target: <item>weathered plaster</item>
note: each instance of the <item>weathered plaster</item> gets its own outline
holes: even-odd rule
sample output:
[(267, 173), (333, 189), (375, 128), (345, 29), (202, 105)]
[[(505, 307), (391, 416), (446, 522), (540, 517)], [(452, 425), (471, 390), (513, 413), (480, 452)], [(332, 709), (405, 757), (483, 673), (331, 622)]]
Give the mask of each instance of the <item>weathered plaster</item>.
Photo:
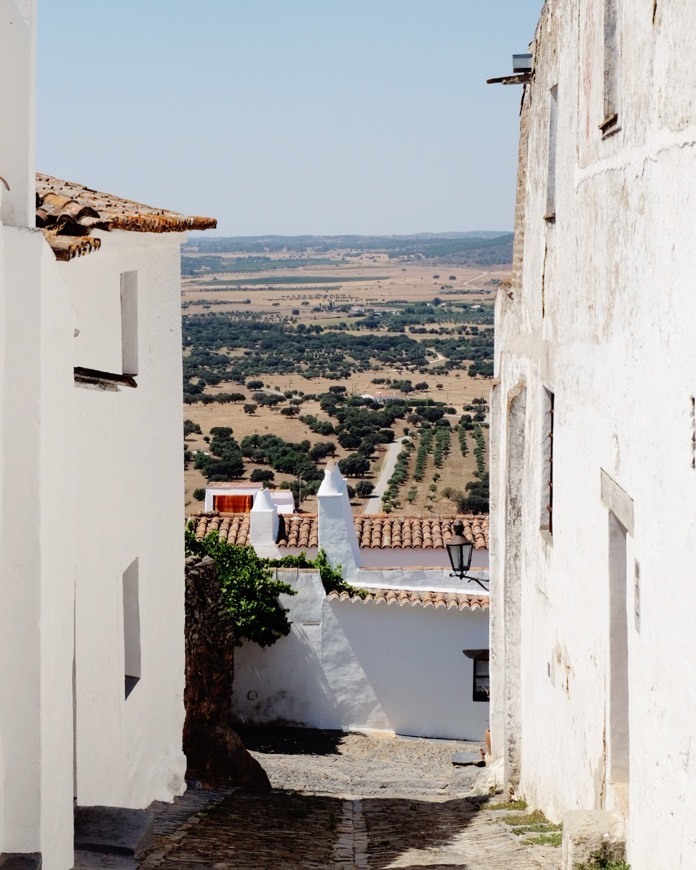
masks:
[[(691, 405), (696, 349), (689, 325), (696, 315), (693, 276), (696, 267), (691, 215), (696, 197), (696, 117), (692, 98), (696, 72), (687, 54), (688, 35), (696, 32), (696, 9), (674, 0), (661, 0), (653, 27), (651, 2), (619, 3), (620, 72), (618, 126), (612, 137), (602, 137), (603, 4), (598, 0), (549, 0), (544, 7), (534, 47), (535, 77), (527, 87), (522, 111), (515, 270), (510, 294), (500, 293), (496, 308), (496, 386), (493, 402), (492, 452), (499, 465), (513, 453), (518, 436), (506, 420), (508, 395), (523, 379), (527, 385), (523, 455), (517, 468), (493, 468), (491, 521), (493, 718), (493, 752), (519, 754), (519, 791), (557, 821), (569, 810), (610, 809), (626, 815), (628, 861), (634, 869), (696, 866), (694, 766), (690, 740), (696, 725), (690, 646), (694, 594), (690, 553), (696, 547), (691, 434)], [(610, 777), (611, 749), (607, 684), (610, 667), (610, 563), (608, 517), (611, 510), (629, 531), (625, 544), (630, 747), (629, 782), (625, 801)], [(543, 475), (543, 387), (555, 391), (553, 535), (539, 529), (539, 506)], [(550, 88), (558, 84), (558, 138), (555, 225), (544, 221), (548, 162)], [(519, 611), (508, 607), (512, 565), (519, 564)], [(510, 512), (509, 477), (519, 475), (520, 516)], [(635, 621), (634, 562), (640, 562), (640, 621)], [(519, 646), (510, 642), (519, 619)], [(505, 730), (518, 714), (515, 735)], [(518, 686), (505, 685), (511, 674)]]

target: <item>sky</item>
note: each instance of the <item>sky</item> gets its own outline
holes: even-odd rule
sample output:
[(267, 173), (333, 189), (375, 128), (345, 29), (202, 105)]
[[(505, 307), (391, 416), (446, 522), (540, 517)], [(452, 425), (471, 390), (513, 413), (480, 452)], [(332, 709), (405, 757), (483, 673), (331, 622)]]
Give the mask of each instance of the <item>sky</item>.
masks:
[(218, 218), (217, 235), (383, 234), (512, 229), (521, 86), (487, 86), (484, 80), (511, 72), (511, 54), (528, 51), (543, 0), (180, 0), (39, 0), (37, 52), (37, 167), (40, 171), (153, 205)]

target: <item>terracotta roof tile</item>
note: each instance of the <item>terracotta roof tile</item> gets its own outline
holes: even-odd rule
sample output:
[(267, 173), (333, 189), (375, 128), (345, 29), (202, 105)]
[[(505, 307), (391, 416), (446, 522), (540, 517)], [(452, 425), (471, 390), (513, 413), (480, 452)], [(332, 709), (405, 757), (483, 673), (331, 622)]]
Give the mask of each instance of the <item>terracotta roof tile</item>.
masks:
[[(443, 549), (453, 535), (452, 527), (457, 517), (446, 518), (398, 517), (386, 515), (354, 515), (354, 526), (360, 547), (375, 549)], [(316, 514), (280, 514), (277, 546), (304, 549), (318, 547), (318, 519)], [(488, 516), (463, 515), (458, 517), (464, 524), (464, 536), (474, 543), (475, 549), (486, 549), (488, 545)], [(239, 522), (233, 526), (245, 529), (243, 541), (227, 537), (228, 542), (242, 545), (248, 543), (249, 520), (247, 514), (221, 516), (228, 518), (239, 516)], [(217, 513), (198, 514), (194, 519), (210, 523), (216, 517), (220, 518)], [(197, 524), (196, 533), (201, 536), (214, 529), (202, 524), (201, 534)], [(232, 527), (227, 523), (226, 529)]]
[(223, 515), (216, 513), (202, 513), (191, 518), (194, 524), (195, 533), (197, 538), (202, 538), (216, 530), (221, 538), (231, 544), (239, 546), (246, 546), (249, 542), (250, 521), (248, 513), (242, 514)]
[[(406, 548), (440, 549), (446, 546), (453, 534), (452, 528), (457, 517), (442, 518), (418, 517), (399, 517), (385, 515), (363, 515), (354, 517), (356, 533), (362, 547), (399, 549)], [(464, 527), (464, 537), (473, 542), (476, 549), (488, 548), (488, 516), (463, 515), (457, 518), (462, 520)]]
[(378, 588), (364, 590), (367, 594), (363, 597), (357, 594), (333, 591), (327, 594), (328, 601), (348, 601), (353, 604), (368, 603), (402, 606), (406, 605), (447, 610), (451, 609), (466, 610), (486, 610), (489, 606), (489, 595), (476, 595), (454, 592), (436, 592), (428, 590), (413, 590)]
[(216, 220), (212, 218), (184, 215), (96, 191), (79, 184), (37, 173), (36, 214), (36, 226), (42, 229), (57, 259), (68, 260), (98, 249), (101, 243), (99, 239), (88, 238), (93, 229), (144, 232), (180, 232), (193, 229), (202, 230), (216, 227)]

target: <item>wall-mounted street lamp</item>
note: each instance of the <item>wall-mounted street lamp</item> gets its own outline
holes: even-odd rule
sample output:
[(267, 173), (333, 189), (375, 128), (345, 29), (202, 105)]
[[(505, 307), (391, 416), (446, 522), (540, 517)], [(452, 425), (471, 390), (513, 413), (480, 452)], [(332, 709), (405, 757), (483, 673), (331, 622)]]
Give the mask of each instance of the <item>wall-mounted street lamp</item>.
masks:
[(460, 579), (468, 579), (473, 580), (486, 590), (486, 588), (483, 583), (477, 578), (468, 575), (474, 548), (474, 543), (467, 540), (463, 534), (463, 525), (460, 520), (456, 520), (453, 527), (454, 534), (446, 546), (451, 565), (454, 573), (449, 576), (457, 576)]

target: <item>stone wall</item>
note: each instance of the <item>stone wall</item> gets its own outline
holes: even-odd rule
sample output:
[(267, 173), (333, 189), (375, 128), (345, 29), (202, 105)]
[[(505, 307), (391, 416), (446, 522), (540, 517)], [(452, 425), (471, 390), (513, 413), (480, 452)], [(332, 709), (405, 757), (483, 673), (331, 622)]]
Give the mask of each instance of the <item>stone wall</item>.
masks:
[(210, 786), (236, 785), (255, 788), (271, 788), (268, 780), (260, 765), (250, 756), (236, 732), (231, 728), (234, 669), (234, 622), (223, 602), (213, 560), (208, 557), (201, 559), (189, 557), (186, 562), (186, 679), (185, 698), (186, 716), (183, 735), (183, 743), (188, 765), (187, 777)]

